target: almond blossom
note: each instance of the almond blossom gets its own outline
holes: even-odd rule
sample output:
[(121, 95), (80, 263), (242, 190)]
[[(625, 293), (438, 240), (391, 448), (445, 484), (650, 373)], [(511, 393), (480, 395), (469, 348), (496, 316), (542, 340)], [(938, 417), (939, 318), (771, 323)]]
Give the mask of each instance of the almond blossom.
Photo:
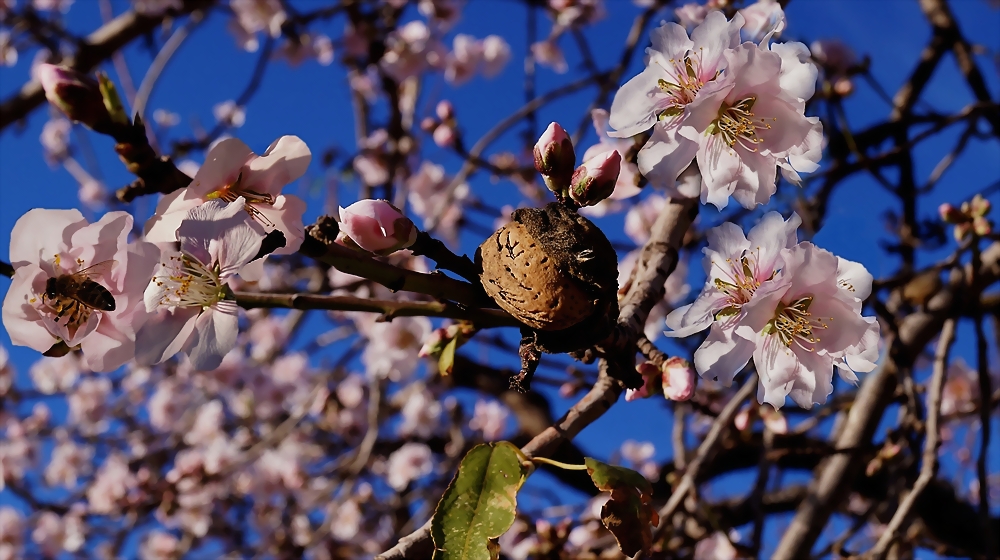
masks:
[(645, 70), (622, 86), (616, 94), (611, 107), (609, 125), (617, 131), (609, 134), (621, 138), (630, 137), (653, 127), (653, 136), (638, 154), (637, 161), (639, 170), (655, 185), (670, 186), (689, 163), (694, 154), (691, 143), (677, 133), (686, 120), (686, 107), (699, 97), (706, 84), (714, 81), (727, 63), (723, 53), (739, 44), (739, 30), (743, 23), (742, 17), (737, 15), (731, 22), (721, 13), (713, 11), (692, 32), (690, 38), (684, 28), (675, 23), (665, 22), (651, 33), (652, 46), (647, 49), (647, 65)]
[(431, 450), (426, 444), (410, 442), (403, 445), (389, 456), (386, 466), (387, 482), (393, 489), (400, 491), (404, 489), (414, 480), (431, 473), (433, 466), (433, 455)]
[[(700, 375), (729, 386), (737, 373), (753, 358), (759, 375), (758, 399), (779, 408), (788, 395), (802, 407), (825, 402), (832, 389), (832, 374), (836, 362), (859, 371), (870, 371), (874, 366), (870, 341), (863, 340), (875, 332), (877, 353), (877, 323), (861, 316), (861, 301), (855, 294), (867, 295), (872, 280), (862, 266), (844, 265), (839, 275), (837, 257), (808, 243), (796, 243), (796, 228), (800, 220), (795, 214), (786, 223), (777, 212), (769, 212), (746, 238), (738, 226), (728, 222), (709, 231), (704, 263), (709, 280), (695, 302), (674, 311), (667, 317), (668, 337), (686, 336), (710, 327), (710, 334), (695, 353), (695, 366)], [(840, 374), (849, 381), (856, 381), (856, 376)]]
[(186, 353), (197, 370), (217, 369), (225, 355), (235, 346), (238, 328), (237, 305), (229, 296), (230, 292), (227, 282), (255, 257), (259, 250), (263, 236), (245, 220), (245, 200), (241, 195), (227, 205), (217, 200), (209, 201), (188, 211), (177, 232), (181, 251), (164, 252), (160, 265), (144, 294), (146, 311), (153, 314), (137, 335), (136, 360), (143, 365), (160, 363), (179, 352)]
[(211, 150), (189, 186), (163, 197), (157, 206), (155, 214), (145, 225), (145, 239), (153, 243), (168, 243), (178, 240), (178, 228), (190, 210), (212, 200), (220, 200), (228, 203), (242, 198), (245, 219), (264, 232), (278, 230), (284, 235), (285, 245), (273, 252), (277, 254), (290, 254), (298, 250), (304, 238), (303, 214), (306, 207), (305, 202), (296, 196), (280, 194), (283, 187), (305, 174), (311, 160), (311, 152), (302, 140), (294, 136), (282, 136), (270, 145), (261, 156), (254, 154), (248, 146), (238, 139), (228, 138), (217, 143)]
[[(133, 357), (135, 333), (147, 318), (140, 294), (152, 273), (159, 252), (153, 244), (139, 241), (128, 243), (127, 239), (132, 227), (132, 217), (123, 211), (105, 214), (97, 223), (89, 224), (78, 210), (55, 210), (33, 209), (15, 223), (11, 236), (10, 256), (15, 273), (3, 304), (3, 322), (13, 343), (44, 352), (60, 341), (71, 347), (80, 346), (86, 366), (94, 371), (109, 371), (117, 368)], [(81, 277), (98, 284), (100, 288), (86, 287), (87, 293), (105, 291), (113, 297), (113, 305), (102, 309), (79, 301), (79, 292), (67, 296), (64, 289), (55, 289), (51, 280), (86, 272)]]
[(617, 200), (630, 198), (640, 193), (642, 189), (638, 188), (639, 176), (637, 165), (626, 160), (626, 156), (633, 144), (631, 140), (627, 140), (610, 136), (612, 130), (609, 125), (609, 113), (603, 109), (594, 109), (591, 113), (594, 128), (600, 142), (592, 146), (585, 151), (582, 158), (583, 161), (588, 161), (605, 152), (612, 150), (617, 151), (621, 157), (621, 168), (614, 191), (609, 198)]

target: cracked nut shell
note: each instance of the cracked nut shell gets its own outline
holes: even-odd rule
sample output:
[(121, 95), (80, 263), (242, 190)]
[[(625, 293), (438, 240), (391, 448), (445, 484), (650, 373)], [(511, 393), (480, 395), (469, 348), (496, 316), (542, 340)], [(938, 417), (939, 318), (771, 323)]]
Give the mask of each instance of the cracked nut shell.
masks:
[[(543, 331), (559, 331), (578, 324), (606, 307), (601, 302), (603, 298), (615, 299), (617, 287), (617, 260), (613, 248), (597, 227), (574, 211), (554, 203), (542, 209), (520, 209), (514, 212), (512, 221), (497, 231), (480, 246), (477, 256), (482, 268), (481, 282), (486, 292), (503, 309), (530, 327)], [(596, 277), (588, 273), (589, 268), (600, 270)]]

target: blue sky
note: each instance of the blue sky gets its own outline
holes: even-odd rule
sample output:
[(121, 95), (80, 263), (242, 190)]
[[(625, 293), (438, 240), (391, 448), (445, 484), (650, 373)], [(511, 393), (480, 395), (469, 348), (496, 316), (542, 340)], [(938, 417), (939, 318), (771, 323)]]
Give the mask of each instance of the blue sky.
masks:
[[(323, 212), (323, 199), (315, 194), (328, 178), (314, 157), (330, 146), (349, 154), (354, 148), (352, 112), (344, 71), (337, 63), (326, 68), (312, 60), (294, 68), (280, 61), (269, 66), (259, 91), (247, 107), (247, 123), (232, 133), (259, 152), (283, 133), (298, 135), (313, 149), (314, 163), (304, 182), (296, 187), (310, 202), (307, 221)], [(788, 6), (788, 39), (840, 38), (852, 45), (860, 56), (871, 55), (873, 73), (890, 96), (906, 80), (931, 32), (916, 2), (908, 0), (847, 1), (794, 0)], [(225, 29), (227, 17), (216, 12), (192, 34), (166, 69), (149, 103), (149, 109), (165, 108), (180, 114), (183, 123), (167, 136), (176, 139), (190, 133), (193, 121), (209, 129), (214, 123), (211, 106), (241, 93), (256, 62), (256, 54), (242, 53)], [(525, 9), (521, 3), (504, 0), (471, 1), (455, 31), (482, 37), (492, 33), (503, 35), (511, 44), (514, 56), (502, 75), (489, 81), (479, 77), (455, 89), (437, 74), (424, 83), (417, 115), (430, 115), (436, 102), (445, 97), (454, 103), (467, 146), (524, 102), (520, 61), (525, 51)], [(49, 108), (36, 109), (23, 127), (12, 127), (0, 134), (0, 257), (5, 259), (10, 231), (19, 216), (33, 207), (61, 208), (77, 206), (75, 181), (62, 169), (51, 169), (43, 159), (38, 139)], [(874, 180), (860, 174), (842, 184), (833, 197), (826, 225), (814, 238), (815, 243), (844, 257), (864, 263), (877, 279), (894, 272), (897, 262), (882, 251), (878, 241), (890, 239), (880, 216), (894, 201)], [(669, 458), (670, 408), (653, 401), (617, 405), (599, 421), (585, 430), (576, 441), (588, 452), (603, 458), (616, 451), (624, 437), (655, 442), (660, 460)], [(939, 202), (960, 202), (1000, 178), (1000, 151), (996, 142), (973, 140), (934, 192), (920, 201), (918, 216), (933, 219)], [(599, 67), (605, 69), (615, 64), (637, 8), (624, 0), (608, 0), (608, 17), (585, 31)], [(1000, 51), (1000, 13), (981, 0), (957, 0), (951, 3), (966, 37), (996, 56)], [(973, 100), (950, 56), (935, 75), (919, 108), (952, 113)], [(866, 85), (858, 82), (857, 92), (845, 103), (850, 124), (857, 130), (886, 117), (890, 108)], [(540, 129), (554, 119), (573, 131), (595, 92), (591, 87), (539, 111)], [(110, 140), (87, 133), (101, 177), (111, 190), (132, 180), (112, 153)], [(959, 130), (949, 130), (916, 151), (917, 177), (925, 177), (958, 138)], [(521, 199), (511, 182), (493, 183), (482, 173), (470, 182), (475, 194), (495, 208)], [(562, 76), (542, 67), (538, 73), (538, 92), (545, 92), (573, 80), (580, 63), (570, 37), (561, 38), (572, 72)], [(101, 23), (95, 0), (77, 0), (65, 21), (70, 30), (83, 33)], [(17, 67), (0, 69), (0, 98), (6, 98), (25, 82), (33, 53), (23, 52)], [(20, 373), (18, 383), (28, 383), (26, 372), (38, 355), (29, 349), (12, 348), (5, 330), (0, 336)], [(125, 52), (133, 80), (139, 82), (152, 57), (140, 41)], [(461, 160), (425, 141), (423, 156), (455, 173)], [(1000, 89), (997, 60), (981, 55), (976, 59), (995, 98)], [(519, 148), (521, 125), (502, 136), (486, 154)], [(962, 324), (956, 353), (973, 363), (971, 325)], [(621, 230), (623, 214), (599, 222), (613, 240), (627, 240)], [(358, 197), (356, 183), (343, 180), (337, 192), (344, 206)], [(336, 39), (342, 34), (343, 20), (339, 17), (316, 28)], [(920, 253), (923, 265), (949, 254), (951, 245), (937, 251)], [(721, 490), (743, 492), (748, 476), (719, 486)], [(552, 394), (555, 414), (560, 414), (573, 403)], [(991, 452), (992, 471), (1000, 465), (1000, 448), (995, 437)], [(468, 234), (461, 249), (470, 255), (480, 240)], [(641, 70), (641, 51), (625, 74), (625, 80)], [(152, 207), (149, 199), (134, 208), (141, 221)], [(704, 224), (719, 219), (714, 209), (702, 208)], [(578, 153), (597, 140), (589, 127)], [(551, 21), (540, 17), (539, 36), (547, 34)], [(796, 195), (786, 186), (778, 194), (787, 200)], [(576, 502), (581, 497), (560, 491), (562, 498)], [(491, 221), (477, 216), (477, 223), (491, 228)], [(780, 525), (772, 522), (768, 529), (773, 536)], [(311, 1), (292, 1), (307, 10)], [(117, 14), (127, 3), (115, 0)], [(77, 158), (86, 162), (90, 157), (84, 150)], [(546, 482), (537, 474), (530, 485)], [(9, 284), (0, 279), (0, 296)]]

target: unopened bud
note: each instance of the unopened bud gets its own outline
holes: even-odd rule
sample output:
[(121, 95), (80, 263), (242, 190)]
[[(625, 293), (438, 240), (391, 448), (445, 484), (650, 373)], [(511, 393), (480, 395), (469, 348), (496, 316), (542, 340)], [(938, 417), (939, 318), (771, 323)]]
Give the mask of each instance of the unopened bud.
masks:
[(437, 146), (444, 148), (450, 147), (455, 141), (456, 136), (453, 128), (446, 124), (440, 124), (435, 129), (432, 135), (433, 140)]
[(973, 218), (983, 217), (987, 215), (991, 208), (991, 203), (980, 194), (976, 194), (971, 201), (968, 203), (963, 203), (963, 212), (967, 209), (964, 207), (968, 204), (968, 214)]
[(569, 187), (576, 161), (575, 154), (571, 139), (565, 130), (558, 123), (552, 122), (546, 129), (535, 144), (533, 151), (535, 168), (543, 177), (548, 188), (559, 196)]
[(975, 217), (972, 222), (972, 229), (975, 234), (976, 235), (981, 237), (990, 235), (992, 231), (992, 223), (984, 217)]
[(418, 231), (415, 225), (399, 210), (387, 201), (366, 199), (357, 202), (346, 208), (340, 208), (340, 227), (342, 232), (364, 250), (384, 256), (410, 246), (415, 242)]
[(421, 129), (426, 132), (431, 133), (436, 129), (439, 123), (437, 120), (432, 117), (425, 117), (420, 124)]
[(454, 119), (454, 108), (451, 102), (447, 100), (441, 100), (436, 106), (436, 114), (441, 121), (448, 121)]
[(959, 209), (948, 203), (942, 203), (939, 207), (939, 215), (943, 222), (950, 223), (958, 223), (965, 221), (965, 217)]
[(86, 75), (70, 69), (50, 64), (39, 64), (35, 71), (35, 75), (43, 88), (48, 101), (67, 115), (70, 120), (79, 122), (93, 129), (104, 128), (111, 120), (103, 100), (98, 82)]
[(693, 369), (691, 365), (688, 361), (678, 357), (670, 357), (663, 366), (662, 381), (662, 387), (664, 395), (667, 399), (678, 401), (685, 401), (690, 399), (694, 393), (695, 385), (695, 378)]
[(572, 176), (569, 192), (569, 197), (581, 207), (594, 205), (607, 198), (614, 192), (617, 182), (621, 167), (621, 155), (614, 149), (596, 156), (585, 162), (575, 170)]
[(449, 340), (448, 331), (448, 327), (441, 327), (432, 331), (425, 341), (418, 353), (418, 357), (436, 356), (440, 354)]
[(840, 77), (835, 80), (833, 84), (833, 91), (842, 97), (846, 97), (852, 94), (854, 90), (854, 84), (852, 79), (847, 77)]

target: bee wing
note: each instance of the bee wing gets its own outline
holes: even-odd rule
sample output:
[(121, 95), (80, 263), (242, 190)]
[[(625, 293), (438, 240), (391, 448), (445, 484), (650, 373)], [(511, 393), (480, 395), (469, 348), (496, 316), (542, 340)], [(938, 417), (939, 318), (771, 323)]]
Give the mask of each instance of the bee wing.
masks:
[(80, 278), (87, 278), (92, 279), (110, 274), (113, 267), (116, 263), (115, 259), (110, 259), (92, 265), (76, 272), (73, 276)]

